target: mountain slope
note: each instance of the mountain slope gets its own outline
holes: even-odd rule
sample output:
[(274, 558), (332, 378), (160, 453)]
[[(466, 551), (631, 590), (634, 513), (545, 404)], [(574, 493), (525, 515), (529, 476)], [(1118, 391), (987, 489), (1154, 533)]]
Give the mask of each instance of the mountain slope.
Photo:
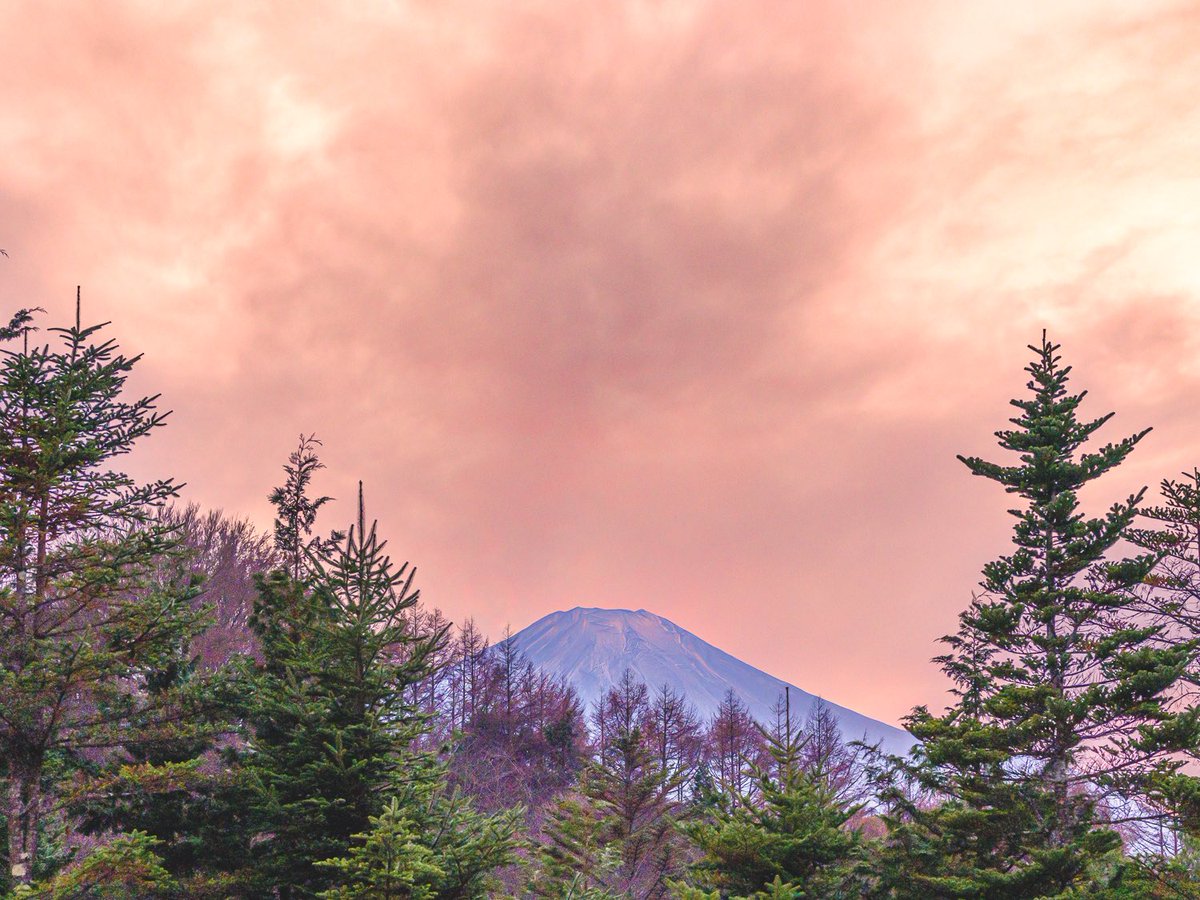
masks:
[[(580, 608), (551, 613), (508, 639), (539, 668), (570, 680), (587, 706), (609, 689), (627, 668), (652, 688), (667, 684), (686, 697), (704, 718), (711, 716), (730, 687), (760, 722), (769, 722), (776, 699), (789, 687), (793, 712), (802, 719), (818, 698), (759, 670), (704, 641), (666, 619), (644, 610)], [(836, 716), (847, 739), (865, 739), (893, 752), (904, 752), (915, 743), (903, 730), (826, 701)]]

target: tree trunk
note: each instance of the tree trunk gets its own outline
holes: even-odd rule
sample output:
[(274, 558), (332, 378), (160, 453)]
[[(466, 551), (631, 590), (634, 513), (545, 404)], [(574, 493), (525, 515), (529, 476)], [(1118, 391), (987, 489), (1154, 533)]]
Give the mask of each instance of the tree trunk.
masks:
[(40, 772), (21, 767), (13, 766), (10, 771), (5, 794), (5, 815), (8, 833), (8, 856), (12, 885), (30, 885), (33, 879), (33, 864), (37, 853), (38, 814), (40, 806)]
[[(1068, 841), (1068, 806), (1067, 725), (1056, 720), (1054, 738), (1050, 751), (1051, 755), (1047, 772), (1053, 792), (1056, 820), (1049, 837), (1051, 845), (1057, 847), (1065, 846)], [(1065, 660), (1056, 645), (1057, 634), (1057, 616), (1052, 616), (1048, 619), (1046, 630), (1049, 641), (1049, 667), (1050, 683), (1055, 699), (1061, 699), (1065, 694)], [(1055, 596), (1059, 590), (1053, 571), (1054, 536), (1050, 523), (1046, 521), (1047, 535), (1045, 551), (1046, 581), (1051, 602), (1055, 602)]]

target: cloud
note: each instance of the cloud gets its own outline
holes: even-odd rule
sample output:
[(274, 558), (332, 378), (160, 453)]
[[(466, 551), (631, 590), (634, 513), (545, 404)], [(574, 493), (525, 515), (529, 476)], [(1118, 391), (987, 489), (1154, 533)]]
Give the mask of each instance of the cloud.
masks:
[(64, 315), (75, 285), (128, 348), (147, 353), (137, 384), (162, 393), (177, 415), (133, 464), (187, 478), (190, 498), (267, 520), (265, 496), (298, 432), (317, 431), (326, 441), (326, 490), (348, 498), (360, 476), (396, 552), (418, 563), (425, 596), (458, 618), (473, 613), (492, 634), (576, 603), (652, 608), (753, 663), (862, 711), (894, 720), (916, 702), (938, 703), (941, 678), (927, 660), (969, 596), (981, 563), (1005, 548), (1004, 500), (961, 471), (955, 452), (985, 453), (1023, 381), (1024, 346), (1049, 326), (1101, 410), (1120, 409), (1114, 430), (1160, 425), (1121, 478), (1144, 483), (1192, 463), (1196, 246), (1200, 183), (1193, 176), (1200, 122), (1192, 101), (1200, 17), (1183, 5), (1063, 4), (1014, 12), (1008, 4), (629, 3), (410, 3), (308, 6), (305, 15), (237, 5), (6, 6), (0, 28), (17, 38), (0, 62), (8, 99), (0, 115), (3, 284), (11, 305), (36, 303)]

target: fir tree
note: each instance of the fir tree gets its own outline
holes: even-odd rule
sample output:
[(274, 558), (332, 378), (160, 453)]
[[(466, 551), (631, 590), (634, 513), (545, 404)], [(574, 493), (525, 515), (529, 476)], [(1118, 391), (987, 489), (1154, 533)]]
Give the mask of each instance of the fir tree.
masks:
[(59, 346), (29, 345), (30, 313), (21, 312), (3, 332), (4, 338), (24, 337), (23, 349), (5, 352), (0, 369), (0, 631), (0, 759), (11, 878), (19, 886), (32, 881), (43, 817), (53, 804), (48, 777), (51, 760), (70, 761), (86, 748), (94, 755), (120, 745), (133, 725), (145, 734), (184, 728), (168, 692), (148, 693), (147, 677), (169, 661), (197, 630), (200, 615), (192, 608), (194, 585), (158, 591), (150, 581), (156, 564), (178, 542), (173, 529), (154, 520), (155, 509), (176, 494), (177, 485), (170, 479), (141, 484), (111, 466), (166, 420), (153, 397), (124, 399), (125, 381), (140, 357), (121, 356), (114, 341), (97, 339), (102, 326), (81, 326), (77, 297), (76, 320), (72, 327), (50, 329)]
[(811, 737), (792, 724), (789, 708), (779, 728), (762, 732), (770, 759), (769, 765), (751, 761), (747, 766), (748, 794), (738, 798), (723, 796), (710, 813), (685, 829), (704, 856), (689, 873), (697, 888), (714, 889), (722, 896), (837, 898), (860, 895), (850, 881), (850, 870), (857, 856), (860, 843), (858, 835), (845, 827), (859, 807), (841, 804), (837, 788), (824, 769), (805, 765)]
[(180, 719), (190, 723), (190, 728), (172, 733), (140, 729), (135, 722), (122, 746), (100, 765), (87, 766), (92, 775), (86, 788), (73, 791), (68, 807), (80, 832), (94, 835), (141, 834), (154, 844), (154, 853), (181, 895), (192, 899), (252, 896), (244, 891), (253, 827), (249, 815), (249, 789), (234, 746), (225, 739), (235, 728), (226, 717), (231, 707), (230, 684), (224, 672), (212, 674), (199, 671), (197, 659), (181, 647), (177, 659), (149, 675), (146, 693), (154, 699), (168, 694)]
[(626, 678), (602, 704), (598, 721), (608, 721), (607, 744), (582, 774), (577, 791), (562, 799), (546, 824), (531, 888), (540, 897), (626, 897), (654, 898), (667, 896), (669, 879), (680, 872), (685, 852), (676, 827), (683, 810), (672, 798), (678, 786), (678, 778), (664, 774), (658, 766), (655, 747), (645, 736), (634, 712), (645, 699), (645, 690), (631, 690), (631, 682)]
[(1079, 511), (1078, 490), (1118, 466), (1147, 432), (1087, 452), (1081, 449), (1112, 415), (1081, 422), (1076, 413), (1085, 395), (1068, 393), (1069, 367), (1061, 366), (1057, 347), (1044, 338), (1028, 370), (1030, 397), (1011, 402), (1020, 411), (1011, 428), (996, 433), (1001, 447), (1018, 455), (1016, 466), (959, 457), (973, 473), (997, 482), (1023, 502), (1015, 509), (1014, 552), (984, 566), (984, 591), (961, 616), (958, 633), (945, 639), (951, 651), (937, 660), (954, 682), (955, 704), (940, 717), (918, 707), (908, 725), (924, 745), (900, 773), (945, 801), (927, 810), (893, 789), (892, 829), (882, 883), (891, 896), (1016, 898), (1057, 896), (1119, 877), (1109, 860), (1121, 843), (1116, 833), (1103, 827), (1118, 820), (1107, 813), (1148, 779), (1175, 767), (1171, 754), (1196, 744), (1196, 713), (1175, 714), (1170, 703), (1181, 680), (1190, 677), (1197, 642), (1165, 643), (1161, 626), (1138, 617), (1136, 590), (1155, 567), (1154, 554), (1114, 559), (1112, 549), (1128, 534), (1144, 492), (1139, 492), (1093, 519)]
[(445, 765), (429, 754), (414, 754), (394, 783), (379, 815), (370, 817), (370, 830), (354, 836), (355, 844), (347, 855), (320, 864), (338, 873), (339, 886), (320, 895), (331, 900), (358, 898), (365, 900), (391, 900), (395, 898), (480, 898), (493, 895), (498, 885), (495, 872), (515, 860), (517, 822), (523, 812), (519, 807), (491, 816), (481, 815), (457, 789), (447, 786)]
[[(446, 634), (417, 631), (412, 611), (419, 598), (408, 563), (395, 567), (373, 525), (366, 524), (360, 489), (358, 521), (339, 542), (322, 544), (308, 554), (303, 582), (280, 570), (263, 580), (253, 623), (262, 645), (263, 661), (255, 683), (250, 719), (255, 731), (247, 764), (259, 787), (262, 840), (256, 847), (263, 884), (283, 897), (311, 896), (341, 888), (339, 877), (365, 877), (379, 848), (393, 844), (400, 819), (378, 820), (389, 797), (399, 797), (406, 823), (432, 829), (424, 846), (438, 860), (437, 834), (446, 824), (429, 811), (429, 794), (415, 787), (413, 771), (428, 772), (433, 760), (412, 745), (428, 727), (426, 718), (412, 705), (413, 686), (429, 675), (430, 661)], [(442, 801), (441, 811), (452, 811), (464, 829), (473, 823), (460, 802)], [(506, 841), (498, 837), (489, 852), (502, 857)], [(505, 830), (498, 819), (484, 828), (497, 836)], [(355, 835), (365, 842), (352, 852)]]
[[(1146, 618), (1163, 626), (1159, 639), (1170, 644), (1200, 638), (1200, 470), (1182, 473), (1181, 480), (1164, 479), (1161, 483), (1162, 504), (1141, 510), (1141, 519), (1159, 527), (1132, 529), (1129, 536), (1133, 543), (1158, 556), (1159, 561), (1142, 596), (1142, 610)], [(1169, 771), (1149, 780), (1142, 801), (1160, 814), (1156, 835), (1159, 853), (1164, 856), (1177, 854), (1200, 839), (1200, 779), (1181, 771)], [(1193, 758), (1200, 757), (1200, 746), (1188, 750)], [(1192, 702), (1181, 693), (1180, 702)]]
[(322, 507), (333, 498), (327, 496), (309, 497), (311, 481), (316, 472), (325, 466), (320, 461), (316, 448), (322, 445), (314, 434), (306, 436), (301, 434), (297, 449), (291, 453), (284, 467), (286, 478), (285, 483), (272, 491), (268, 499), (277, 510), (274, 526), (275, 546), (283, 561), (283, 566), (293, 580), (300, 580), (311, 552), (336, 545), (343, 535), (334, 531), (326, 540), (311, 536), (316, 519)]
[(68, 867), (35, 892), (34, 896), (48, 900), (126, 900), (130, 898), (171, 898), (180, 896), (180, 886), (162, 864), (156, 841), (144, 832), (136, 831), (118, 836), (96, 848), (84, 858)]

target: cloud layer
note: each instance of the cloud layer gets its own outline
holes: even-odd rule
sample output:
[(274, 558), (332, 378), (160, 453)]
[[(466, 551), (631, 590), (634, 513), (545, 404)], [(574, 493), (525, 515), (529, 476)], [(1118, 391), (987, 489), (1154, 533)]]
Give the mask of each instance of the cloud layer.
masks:
[(326, 443), (325, 489), (348, 499), (358, 477), (397, 554), (415, 561), (426, 600), (493, 633), (574, 604), (651, 608), (764, 669), (869, 714), (895, 721), (917, 702), (938, 705), (942, 683), (928, 659), (969, 598), (980, 566), (1006, 544), (1005, 496), (966, 475), (953, 454), (986, 452), (1022, 384), (1027, 345), (1049, 327), (1093, 396), (1092, 411), (1119, 410), (1109, 434), (1158, 427), (1097, 503), (1195, 464), (1200, 212), (1199, 16), (1190, 5), (1066, 3), (1020, 10), (998, 3), (601, 2), (488, 4), (411, 2), (249, 9), (243, 4), (6, 5), (1, 11), (0, 204), (0, 288), (8, 306), (40, 304), (61, 318), (81, 283), (88, 317), (110, 320), (125, 348), (146, 353), (137, 384), (162, 393), (176, 415), (131, 464), (188, 480), (187, 498), (267, 522), (265, 497), (298, 433), (316, 431)]

